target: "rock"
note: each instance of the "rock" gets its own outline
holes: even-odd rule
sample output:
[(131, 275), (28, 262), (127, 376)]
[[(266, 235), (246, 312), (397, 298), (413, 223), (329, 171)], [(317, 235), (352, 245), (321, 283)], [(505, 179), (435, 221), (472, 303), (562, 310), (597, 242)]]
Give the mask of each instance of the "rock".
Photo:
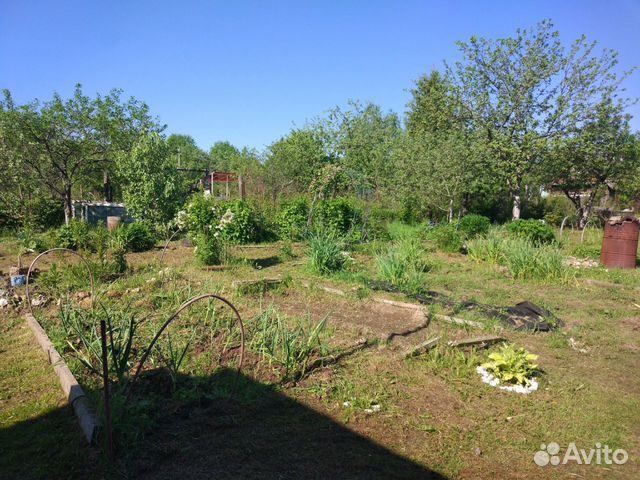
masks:
[(7, 307), (9, 302), (8, 301), (7, 299), (3, 297), (4, 298), (0, 298), (0, 308), (2, 308)]
[(482, 454), (482, 449), (481, 451), (480, 447), (476, 447), (475, 450), (476, 457), (477, 456), (481, 456)]

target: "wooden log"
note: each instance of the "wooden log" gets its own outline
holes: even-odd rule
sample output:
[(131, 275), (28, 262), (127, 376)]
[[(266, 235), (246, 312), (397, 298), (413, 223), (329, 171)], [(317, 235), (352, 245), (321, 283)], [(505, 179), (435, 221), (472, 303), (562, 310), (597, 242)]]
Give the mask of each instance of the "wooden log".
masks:
[(608, 282), (601, 281), (599, 280), (586, 278), (582, 282), (588, 285), (598, 287), (612, 289), (621, 289), (625, 288), (625, 286), (620, 284), (616, 284)]
[(322, 285), (313, 285), (308, 282), (307, 282), (302, 281), (302, 286), (306, 288), (317, 288), (326, 292), (329, 293), (341, 296), (345, 296), (346, 294), (344, 291), (334, 288)]
[(451, 341), (448, 342), (448, 346), (457, 348), (461, 348), (473, 346), (484, 348), (488, 347), (490, 345), (506, 341), (504, 338), (497, 336), (484, 336), (482, 337), (477, 337), (466, 339)]
[(434, 314), (435, 318), (442, 321), (453, 324), (469, 326), (476, 328), (484, 328), (483, 324), (479, 322), (458, 318), (440, 314)]
[(89, 401), (81, 387), (63, 359), (56, 350), (46, 333), (34, 317), (30, 313), (26, 313), (25, 316), (27, 323), (41, 347), (48, 356), (49, 361), (58, 377), (63, 391), (69, 403), (72, 407), (87, 441), (91, 444), (95, 444), (101, 427), (99, 419), (92, 410)]
[(422, 310), (422, 307), (420, 305), (403, 302), (401, 302), (379, 297), (373, 297), (372, 300), (379, 303), (382, 303), (402, 308), (410, 309), (415, 310)]
[(436, 347), (441, 337), (435, 337), (424, 342), (405, 351), (404, 356), (405, 358), (409, 358), (415, 356), (423, 354)]
[(239, 293), (247, 294), (248, 293), (263, 293), (266, 291), (279, 287), (283, 283), (281, 279), (277, 278), (262, 278), (264, 279), (252, 280), (236, 280), (232, 282), (232, 287), (236, 289)]

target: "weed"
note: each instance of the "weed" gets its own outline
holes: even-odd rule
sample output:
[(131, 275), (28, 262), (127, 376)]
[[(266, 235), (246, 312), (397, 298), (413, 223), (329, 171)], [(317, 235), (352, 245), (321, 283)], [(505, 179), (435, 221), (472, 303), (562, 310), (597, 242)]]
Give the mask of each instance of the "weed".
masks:
[(317, 234), (310, 238), (309, 242), (310, 250), (310, 265), (313, 270), (322, 275), (326, 275), (343, 270), (350, 260), (348, 253), (344, 251), (344, 241), (332, 235), (327, 235)]
[(380, 277), (398, 287), (408, 293), (420, 293), (423, 289), (423, 273), (426, 268), (426, 264), (422, 258), (423, 250), (418, 242), (410, 240), (406, 240), (391, 245), (385, 252), (381, 253), (376, 256), (376, 263)]
[(325, 317), (313, 327), (309, 319), (294, 318), (291, 328), (284, 317), (280, 315), (270, 306), (255, 319), (249, 347), (267, 359), (270, 364), (275, 363), (284, 369), (283, 378), (289, 380), (300, 377), (306, 373), (309, 363), (313, 357), (321, 358), (327, 355), (329, 349), (322, 336), (327, 327), (328, 316)]

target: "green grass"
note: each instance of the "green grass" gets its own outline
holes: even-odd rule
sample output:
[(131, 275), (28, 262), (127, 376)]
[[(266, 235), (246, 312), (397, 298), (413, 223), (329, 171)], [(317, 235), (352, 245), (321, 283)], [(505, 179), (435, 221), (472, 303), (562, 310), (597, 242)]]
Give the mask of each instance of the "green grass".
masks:
[(33, 337), (31, 332), (22, 320), (7, 316), (0, 335), (0, 443), (2, 447), (0, 454), (0, 478), (88, 478), (100, 470), (101, 458), (98, 452), (89, 449), (72, 411), (66, 404), (58, 379)]

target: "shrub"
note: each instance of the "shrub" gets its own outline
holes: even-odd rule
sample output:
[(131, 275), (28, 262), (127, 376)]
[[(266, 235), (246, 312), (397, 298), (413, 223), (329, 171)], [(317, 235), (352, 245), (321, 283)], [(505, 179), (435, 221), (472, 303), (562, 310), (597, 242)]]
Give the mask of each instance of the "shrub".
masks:
[(155, 245), (157, 240), (151, 226), (145, 222), (137, 222), (127, 225), (120, 225), (111, 235), (119, 238), (124, 247), (125, 251), (132, 252), (142, 252), (152, 249)]
[(577, 216), (575, 207), (568, 198), (561, 196), (548, 197), (544, 204), (544, 217), (545, 221), (552, 225), (559, 226), (561, 225), (564, 218), (569, 217), (566, 222), (573, 223), (577, 222)]
[(218, 265), (223, 263), (226, 259), (225, 244), (213, 235), (209, 235), (201, 233), (194, 238), (195, 248), (194, 252), (199, 262), (204, 265)]
[(72, 219), (67, 225), (64, 225), (58, 229), (56, 243), (58, 247), (71, 249), (74, 250), (90, 250), (92, 247), (91, 227), (85, 222), (81, 220)]
[(490, 361), (481, 365), (502, 382), (509, 384), (530, 385), (530, 378), (534, 376), (537, 371), (537, 365), (533, 363), (539, 356), (527, 352), (524, 348), (517, 349), (511, 345), (507, 344), (501, 347), (498, 351), (489, 354)]
[(385, 252), (376, 255), (376, 262), (379, 275), (382, 279), (387, 281), (398, 287), (405, 292), (411, 294), (420, 293), (423, 288), (423, 280), (422, 275), (426, 268), (426, 264), (423, 259), (423, 249), (419, 242), (408, 240), (392, 244)]
[(458, 229), (465, 239), (472, 239), (480, 235), (483, 235), (487, 233), (491, 225), (489, 218), (476, 214), (470, 214), (463, 217), (458, 223)]
[(308, 211), (308, 204), (305, 198), (301, 198), (285, 203), (282, 205), (276, 221), (279, 238), (286, 240), (299, 240), (304, 238), (307, 227)]
[(224, 211), (229, 210), (233, 213), (233, 221), (224, 230), (223, 235), (230, 243), (237, 244), (251, 243), (260, 241), (263, 238), (261, 224), (258, 213), (251, 203), (241, 200), (233, 200), (226, 202), (221, 202), (220, 205)]
[(198, 234), (212, 232), (224, 214), (229, 210), (233, 215), (233, 221), (227, 224), (221, 234), (229, 243), (247, 243), (261, 241), (264, 231), (260, 216), (251, 203), (242, 200), (224, 201), (217, 200), (210, 196), (196, 193), (185, 206), (183, 210), (179, 211), (176, 220), (178, 226), (187, 232), (194, 241)]
[(344, 198), (337, 198), (318, 202), (315, 206), (313, 213), (313, 221), (315, 229), (337, 236), (343, 236), (353, 232), (361, 225), (362, 217), (361, 211), (357, 208), (348, 200)]
[(429, 237), (435, 241), (439, 249), (450, 252), (458, 252), (461, 250), (463, 243), (463, 237), (456, 227), (456, 223), (449, 223), (440, 225), (432, 229), (429, 233)]
[(322, 234), (316, 234), (310, 238), (309, 244), (310, 250), (310, 266), (318, 273), (322, 275), (330, 274), (344, 269), (350, 259), (347, 252), (344, 251), (344, 242), (332, 235)]
[(535, 245), (540, 245), (553, 243), (556, 240), (554, 231), (552, 227), (538, 220), (531, 219), (527, 220), (517, 220), (507, 225), (507, 230), (512, 234), (516, 236), (530, 241)]

